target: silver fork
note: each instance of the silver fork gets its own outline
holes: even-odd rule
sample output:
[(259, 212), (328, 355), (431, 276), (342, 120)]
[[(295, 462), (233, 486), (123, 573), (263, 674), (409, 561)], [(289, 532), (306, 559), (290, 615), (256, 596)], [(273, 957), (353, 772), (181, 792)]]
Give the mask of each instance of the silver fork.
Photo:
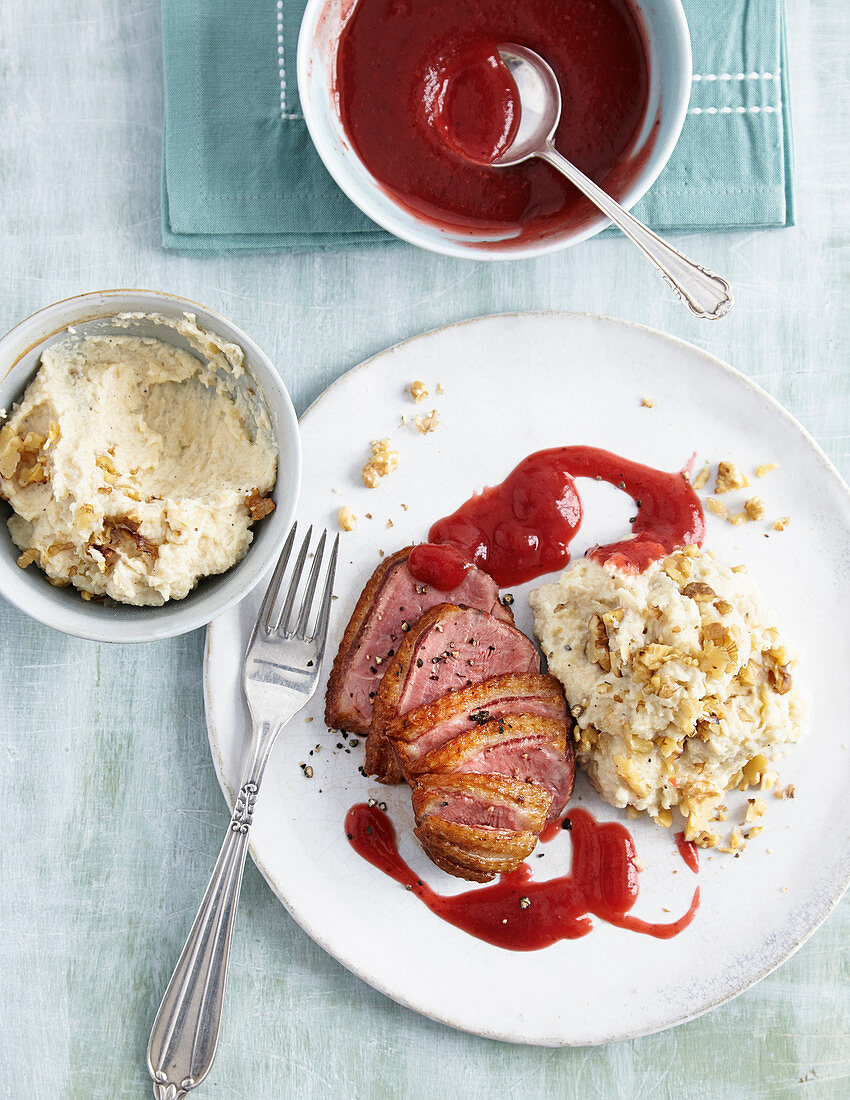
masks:
[(308, 531), (297, 557), (281, 610), (274, 612), (295, 539), (296, 525), (290, 532), (259, 611), (246, 652), (243, 685), (254, 726), (250, 751), (228, 830), (207, 890), (160, 1006), (149, 1041), (147, 1056), (156, 1100), (179, 1100), (206, 1077), (215, 1056), (220, 1026), (232, 934), (256, 798), (270, 753), (279, 732), (313, 695), (316, 689), (325, 645), (338, 549), (339, 535), (333, 542), (314, 631), (307, 633), (327, 540), (326, 530), (318, 542), (295, 626), (289, 629), (299, 583), (310, 547), (312, 528)]

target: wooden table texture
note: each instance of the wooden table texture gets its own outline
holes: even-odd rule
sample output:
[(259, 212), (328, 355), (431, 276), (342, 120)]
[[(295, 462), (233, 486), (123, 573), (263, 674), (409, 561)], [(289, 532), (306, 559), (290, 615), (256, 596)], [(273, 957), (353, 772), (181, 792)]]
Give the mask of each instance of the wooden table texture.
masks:
[[(847, 0), (789, 0), (789, 40), (799, 199), (796, 229), (682, 237), (684, 250), (730, 278), (738, 303), (729, 317), (715, 324), (694, 320), (674, 301), (630, 244), (620, 239), (597, 240), (537, 261), (485, 264), (441, 258), (403, 245), (344, 253), (201, 259), (166, 253), (159, 244), (162, 98), (159, 7), (157, 0), (9, 0), (0, 7), (0, 330), (54, 300), (92, 289), (131, 285), (171, 291), (203, 302), (242, 325), (273, 358), (300, 412), (341, 372), (395, 341), (442, 324), (487, 313), (534, 309), (583, 310), (638, 321), (691, 341), (738, 367), (780, 400), (816, 438), (846, 478), (850, 473), (850, 362), (848, 155), (850, 16)], [(144, 1053), (153, 1016), (210, 873), (228, 817), (208, 752), (201, 688), (203, 632), (141, 647), (88, 643), (43, 628), (0, 599), (0, 1021), (0, 1096), (30, 1099), (150, 1096)], [(216, 1098), (481, 1097), (744, 1098), (850, 1096), (849, 904), (846, 899), (789, 962), (738, 999), (692, 1022), (657, 1035), (597, 1048), (545, 1049), (500, 1044), (447, 1029), (393, 1003), (352, 976), (300, 931), (249, 862), (237, 926), (221, 1046), (210, 1077), (194, 1096)]]

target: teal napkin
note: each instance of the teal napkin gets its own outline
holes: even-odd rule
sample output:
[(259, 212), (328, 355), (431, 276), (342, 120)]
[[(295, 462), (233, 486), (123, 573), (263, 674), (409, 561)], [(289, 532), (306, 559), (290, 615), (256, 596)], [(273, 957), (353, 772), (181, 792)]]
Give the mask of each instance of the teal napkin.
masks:
[[(186, 252), (213, 254), (278, 251), (333, 250), (394, 240), (348, 201), (320, 163), (303, 120), (295, 76), (297, 39), (304, 0), (162, 0), (165, 106), (162, 213), (163, 245)], [(657, 183), (634, 209), (639, 217), (660, 231), (721, 230), (793, 225), (792, 147), (787, 74), (783, 0), (683, 0), (692, 35), (694, 71), (689, 111), (679, 143)]]

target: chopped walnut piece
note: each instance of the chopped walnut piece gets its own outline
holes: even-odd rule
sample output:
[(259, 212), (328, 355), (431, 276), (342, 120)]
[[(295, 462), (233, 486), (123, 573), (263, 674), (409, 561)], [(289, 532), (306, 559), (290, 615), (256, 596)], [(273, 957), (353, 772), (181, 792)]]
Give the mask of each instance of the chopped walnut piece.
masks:
[(741, 829), (736, 824), (733, 828), (730, 836), (728, 848), (721, 849), (722, 851), (733, 853), (739, 850), (743, 851), (746, 845)]
[(397, 468), (399, 460), (398, 452), (390, 449), (390, 440), (386, 438), (381, 440), (373, 440), (371, 444), (372, 450), (372, 457), (362, 468), (361, 474), (364, 485), (368, 488), (377, 488), (381, 478), (388, 475)]
[(784, 788), (777, 788), (774, 792), (773, 797), (780, 800), (791, 799), (795, 798), (795, 788), (793, 784), (789, 784)]
[(437, 382), (436, 391), (438, 395), (443, 395), (445, 392), (443, 384), (441, 382)]
[(710, 465), (706, 463), (693, 480), (692, 487), (696, 490), (702, 489), (706, 484), (709, 479), (711, 471)]
[(779, 468), (779, 464), (775, 463), (767, 463), (758, 466), (755, 471), (757, 478), (762, 478), (774, 470)]
[(784, 531), (786, 526), (790, 523), (790, 517), (784, 517), (777, 521), (772, 525), (772, 529), (778, 531)]
[(436, 409), (432, 409), (427, 415), (416, 415), (415, 420), (416, 427), (423, 435), (435, 431), (438, 425), (438, 415)]
[(587, 646), (588, 654), (588, 659), (598, 664), (603, 671), (611, 671), (611, 657), (608, 646), (609, 640), (605, 624), (598, 614), (594, 614), (591, 618), (589, 623), (590, 639)]
[(428, 397), (429, 393), (423, 381), (418, 381), (418, 380), (411, 383), (409, 387), (409, 391), (415, 403), (420, 403)]
[(792, 678), (790, 673), (785, 665), (778, 665), (767, 668), (767, 678), (770, 685), (777, 694), (783, 695), (789, 692), (792, 686)]
[(725, 504), (714, 497), (709, 496), (705, 499), (704, 503), (707, 510), (723, 519), (728, 519), (729, 513)]
[(765, 513), (765, 507), (760, 498), (755, 496), (748, 499), (745, 503), (745, 509), (748, 516), (751, 520), (756, 521), (762, 519)]
[(733, 490), (747, 487), (749, 483), (746, 477), (732, 461), (720, 461), (718, 468), (718, 472), (715, 487), (715, 494), (721, 494)]
[(39, 556), (39, 552), (34, 548), (30, 548), (20, 555), (17, 559), (17, 565), (22, 569), (26, 569), (29, 565), (38, 560)]
[(650, 408), (654, 407), (654, 402), (651, 398), (643, 397), (641, 400), (641, 407)]
[(717, 595), (713, 589), (707, 584), (703, 582), (691, 582), (682, 589), (682, 594), (700, 604), (709, 603), (715, 599)]
[(737, 526), (744, 524), (750, 521), (750, 516), (746, 511), (742, 511), (729, 515), (728, 519), (731, 524)]
[(246, 505), (251, 521), (255, 522), (260, 520), (271, 513), (275, 508), (274, 502), (271, 498), (262, 496), (258, 490), (254, 490), (246, 499)]
[(16, 471), (20, 460), (20, 455), (23, 448), (23, 442), (13, 429), (7, 425), (0, 429), (0, 474), (3, 478), (10, 479)]
[(338, 516), (338, 522), (341, 530), (349, 532), (355, 529), (357, 518), (349, 506), (345, 505), (339, 509)]

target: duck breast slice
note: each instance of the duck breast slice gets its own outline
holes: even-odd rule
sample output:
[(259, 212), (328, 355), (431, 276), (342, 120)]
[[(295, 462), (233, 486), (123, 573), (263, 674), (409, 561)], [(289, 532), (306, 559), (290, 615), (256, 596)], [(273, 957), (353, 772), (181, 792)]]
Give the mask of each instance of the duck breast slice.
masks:
[(417, 825), (422, 824), (426, 818), (433, 815), (446, 821), (484, 828), (534, 832), (538, 835), (546, 823), (552, 794), (538, 785), (526, 783), (501, 775), (451, 774), (442, 776), (425, 776), (412, 791), (412, 804)]
[(479, 608), (504, 621), (513, 622), (512, 612), (500, 603), (498, 587), (490, 576), (473, 566), (469, 567), (461, 585), (446, 593), (416, 580), (406, 566), (412, 547), (408, 546), (382, 561), (363, 589), (344, 633), (330, 674), (326, 695), (325, 719), (328, 726), (362, 734), (368, 734), (375, 694), (388, 662), (394, 655), (405, 632), (425, 611), (439, 603), (450, 602)]
[(445, 603), (431, 608), (410, 626), (381, 680), (374, 703), (371, 726), (366, 745), (366, 771), (384, 782), (400, 782), (403, 776), (394, 748), (386, 737), (386, 729), (394, 719), (449, 693), (509, 672), (522, 673), (539, 673), (539, 657), (533, 642), (512, 624), (479, 609)]
[(497, 875), (514, 870), (534, 849), (539, 835), (533, 832), (479, 827), (448, 821), (431, 814), (413, 831), (426, 854), (441, 869), (454, 876), (473, 881), (488, 882)]
[(573, 790), (575, 771), (574, 747), (565, 722), (536, 716), (514, 716), (504, 719), (493, 719), (455, 738), (423, 757), (411, 770), (412, 778), (429, 773), (440, 775), (451, 773), (501, 774), (544, 787), (552, 796), (548, 820), (553, 821), (563, 814)]
[(561, 685), (551, 676), (537, 673), (519, 674), (509, 673), (452, 693), (398, 717), (387, 726), (386, 736), (393, 743), (405, 775), (424, 756), (453, 738), (492, 719), (519, 714), (534, 715), (570, 722)]

